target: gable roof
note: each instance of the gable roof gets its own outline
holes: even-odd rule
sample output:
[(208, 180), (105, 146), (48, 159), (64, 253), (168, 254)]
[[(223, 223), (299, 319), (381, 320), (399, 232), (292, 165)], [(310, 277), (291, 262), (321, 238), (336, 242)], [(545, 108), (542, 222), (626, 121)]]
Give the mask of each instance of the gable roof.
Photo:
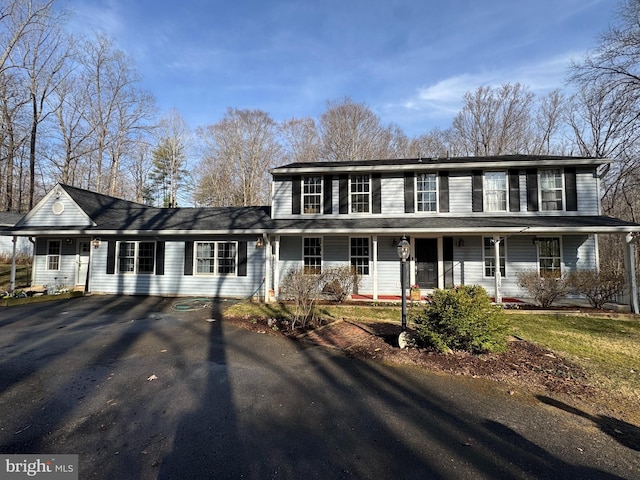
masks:
[[(66, 185), (59, 184), (80, 209), (93, 221), (93, 226), (75, 226), (47, 227), (47, 233), (83, 234), (144, 233), (150, 234), (217, 233), (260, 233), (271, 229), (270, 207), (265, 206), (253, 207), (213, 207), (191, 208), (157, 208)], [(11, 230), (23, 235), (41, 233), (43, 229), (33, 225), (19, 225)]]
[(612, 163), (611, 159), (601, 158), (546, 155), (498, 155), (500, 156), (468, 157), (440, 157), (397, 159), (363, 160), (345, 161), (300, 162), (288, 164), (271, 170), (272, 175), (276, 176), (280, 175), (323, 172), (340, 172), (347, 173), (355, 171), (367, 171), (371, 172), (382, 171), (415, 170), (452, 170), (482, 168), (524, 168), (570, 166), (596, 166)]

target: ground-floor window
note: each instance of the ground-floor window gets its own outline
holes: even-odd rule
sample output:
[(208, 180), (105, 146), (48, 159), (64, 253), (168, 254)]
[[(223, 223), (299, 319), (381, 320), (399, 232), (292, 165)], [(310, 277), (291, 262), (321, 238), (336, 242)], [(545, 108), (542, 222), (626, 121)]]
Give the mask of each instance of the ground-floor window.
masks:
[(131, 241), (118, 242), (118, 251), (117, 255), (118, 263), (118, 273), (124, 273), (153, 274), (155, 266), (155, 242)]
[[(485, 277), (495, 277), (495, 272), (496, 264), (494, 239), (491, 237), (484, 237), (483, 239), (484, 273)], [(506, 274), (506, 242), (504, 239), (500, 244), (499, 258), (500, 264), (500, 275), (505, 278)]]
[(305, 237), (303, 240), (303, 265), (304, 273), (309, 274), (320, 274), (322, 270), (322, 242), (320, 237)]
[(48, 240), (47, 245), (47, 261), (46, 259), (47, 270), (51, 270), (56, 271), (60, 270), (61, 244), (61, 240)]
[(559, 275), (561, 272), (561, 257), (560, 238), (556, 237), (550, 237), (546, 238), (537, 238), (536, 243), (538, 248), (539, 270), (541, 275), (546, 274)]
[(352, 269), (359, 275), (369, 275), (369, 261), (370, 257), (369, 248), (369, 237), (352, 237), (350, 245), (350, 261)]
[(196, 254), (195, 258), (196, 266), (196, 274), (205, 275), (235, 275), (237, 272), (237, 242), (196, 242)]

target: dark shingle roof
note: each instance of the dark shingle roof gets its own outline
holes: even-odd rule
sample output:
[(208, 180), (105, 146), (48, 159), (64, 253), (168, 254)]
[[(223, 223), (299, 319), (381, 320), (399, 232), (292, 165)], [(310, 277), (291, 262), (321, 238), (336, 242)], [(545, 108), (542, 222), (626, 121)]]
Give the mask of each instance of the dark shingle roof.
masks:
[(390, 170), (397, 168), (417, 166), (442, 166), (442, 168), (449, 168), (454, 165), (463, 165), (488, 163), (492, 164), (496, 163), (508, 165), (534, 165), (555, 164), (559, 165), (568, 164), (578, 164), (582, 163), (592, 165), (610, 163), (609, 159), (602, 158), (549, 155), (497, 155), (495, 156), (438, 157), (417, 158), (338, 161), (300, 162), (283, 165), (272, 170), (272, 174), (280, 174), (292, 170), (316, 169), (329, 170), (342, 169), (350, 167), (386, 168)]
[(614, 230), (625, 229), (636, 231), (640, 230), (640, 225), (611, 217), (599, 216), (492, 216), (479, 215), (471, 217), (443, 216), (436, 216), (385, 218), (372, 216), (357, 218), (343, 218), (339, 217), (299, 219), (284, 219), (274, 220), (274, 227), (277, 231), (298, 230), (307, 232), (320, 231), (334, 231), (355, 230), (394, 234), (399, 231), (406, 232), (440, 232), (445, 231), (453, 233), (462, 232), (469, 233), (486, 231), (505, 232), (525, 232), (529, 230), (547, 229), (570, 232), (586, 229), (602, 230)]
[(96, 224), (95, 230), (128, 230), (149, 231), (178, 230), (237, 231), (251, 229), (261, 230), (271, 228), (270, 208), (265, 206), (251, 207), (213, 207), (191, 208), (156, 208), (64, 185), (63, 187), (77, 204), (83, 209)]
[(24, 215), (19, 213), (0, 212), (0, 227), (6, 226), (11, 227), (15, 225), (18, 221), (22, 219)]

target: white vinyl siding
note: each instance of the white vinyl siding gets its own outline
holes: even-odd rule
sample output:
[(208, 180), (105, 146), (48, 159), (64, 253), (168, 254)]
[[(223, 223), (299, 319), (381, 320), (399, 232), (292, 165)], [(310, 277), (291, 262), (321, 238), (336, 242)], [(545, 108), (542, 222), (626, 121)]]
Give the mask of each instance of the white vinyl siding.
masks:
[(472, 213), (472, 179), (470, 173), (466, 172), (451, 172), (449, 176), (449, 201), (451, 214), (460, 215), (466, 215)]

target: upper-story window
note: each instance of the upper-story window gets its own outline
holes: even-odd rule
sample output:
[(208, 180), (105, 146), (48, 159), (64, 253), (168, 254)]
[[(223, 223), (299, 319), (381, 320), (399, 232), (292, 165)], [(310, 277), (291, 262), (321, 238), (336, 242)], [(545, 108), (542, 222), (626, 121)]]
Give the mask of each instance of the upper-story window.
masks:
[(371, 200), (370, 179), (369, 175), (353, 175), (350, 179), (350, 189), (351, 209), (351, 213), (368, 213), (371, 211), (370, 206)]
[(541, 203), (541, 210), (563, 210), (563, 177), (561, 169), (544, 169), (539, 172), (540, 181)]
[(302, 199), (303, 205), (303, 213), (308, 214), (312, 214), (321, 213), (322, 183), (322, 177), (318, 176), (305, 176), (302, 181), (303, 183)]
[(437, 175), (432, 173), (428, 174), (418, 174), (416, 177), (416, 195), (417, 211), (422, 212), (437, 212)]
[(490, 171), (484, 173), (484, 211), (499, 212), (507, 211), (507, 201), (508, 197), (507, 180), (507, 175), (505, 171)]

